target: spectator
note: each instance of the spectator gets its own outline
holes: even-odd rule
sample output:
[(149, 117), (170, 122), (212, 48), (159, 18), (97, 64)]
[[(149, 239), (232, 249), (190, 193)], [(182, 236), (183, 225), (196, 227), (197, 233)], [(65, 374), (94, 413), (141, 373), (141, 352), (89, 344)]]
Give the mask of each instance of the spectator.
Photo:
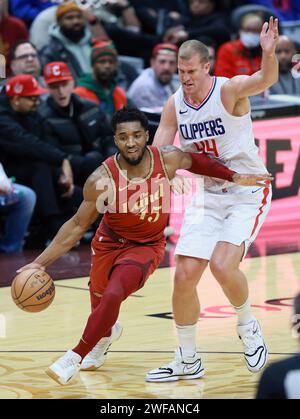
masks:
[(9, 53), (11, 49), (16, 44), (18, 40), (28, 39), (28, 31), (24, 23), (19, 19), (8, 14), (8, 5), (7, 0), (0, 0), (0, 54), (4, 55), (6, 59), (6, 71), (7, 75), (10, 75), (10, 66)]
[(262, 18), (258, 15), (250, 13), (243, 16), (240, 24), (239, 39), (227, 42), (220, 47), (217, 54), (215, 69), (215, 75), (222, 76), (230, 78), (239, 74), (242, 75), (250, 75), (259, 70), (261, 65), (261, 59), (262, 53), (260, 45), (260, 33), (263, 23)]
[(74, 188), (72, 169), (65, 153), (47, 143), (42, 128), (40, 119), (36, 111), (39, 101), (39, 95), (44, 92), (32, 76), (23, 74), (13, 77), (7, 82), (5, 90), (0, 96), (0, 150), (2, 163), (8, 176), (15, 176), (17, 181), (30, 187), (37, 193), (37, 211), (43, 220), (43, 224), (48, 227), (47, 238), (52, 238), (60, 226), (70, 214), (81, 200), (82, 196), (80, 187)]
[[(58, 40), (53, 41), (52, 37), (48, 33), (51, 26), (53, 27), (50, 33), (54, 31), (56, 16), (57, 6), (55, 6), (45, 10), (39, 15), (37, 16), (30, 29), (30, 39), (38, 48), (40, 50), (44, 48), (43, 53), (43, 60), (44, 64), (52, 61), (67, 61), (72, 71), (73, 77), (77, 79), (81, 75), (83, 74), (77, 59), (75, 55), (70, 55), (70, 59), (68, 59), (70, 52), (64, 51), (63, 46), (59, 44)], [(135, 67), (125, 62), (120, 62), (118, 68), (118, 76), (117, 74), (118, 83), (126, 90), (139, 74)], [(85, 47), (89, 52), (88, 56), (90, 56), (94, 42), (91, 37), (89, 42)], [(50, 51), (49, 47), (45, 48), (50, 42), (52, 38), (52, 42), (57, 50), (55, 54)], [(91, 68), (89, 60), (86, 63), (88, 69), (87, 72), (91, 72)], [(90, 14), (89, 20), (93, 23), (93, 15)], [(101, 37), (109, 38), (104, 31)], [(88, 14), (87, 9), (83, 10), (86, 16)], [(89, 33), (89, 29), (86, 25), (86, 32)], [(93, 9), (94, 13), (99, 9)], [(91, 24), (90, 28), (96, 26)], [(96, 38), (97, 33), (93, 34)]]
[(188, 15), (182, 18), (182, 25), (178, 25), (167, 30), (164, 36), (164, 41), (179, 44), (189, 39), (197, 39), (203, 35), (211, 37), (218, 46), (223, 43), (230, 40), (230, 32), (228, 28), (229, 26), (226, 21), (226, 15), (217, 9), (217, 0), (189, 0), (188, 3), (189, 7), (189, 11)]
[(287, 36), (281, 35), (279, 38), (276, 49), (276, 54), (279, 64), (279, 78), (277, 83), (272, 86), (269, 91), (272, 94), (277, 94), (300, 95), (300, 78), (294, 77), (291, 71), (293, 66), (293, 57), (297, 52), (294, 43)]
[(131, 2), (134, 6), (136, 10), (137, 15), (141, 22), (143, 28), (146, 32), (154, 34), (161, 35), (171, 26), (175, 26), (180, 23), (182, 14), (186, 14), (187, 8), (184, 1), (180, 0), (143, 0), (143, 3), (139, 0), (132, 0)]
[(117, 24), (118, 27), (122, 28), (126, 28), (134, 32), (139, 32), (141, 28), (141, 24), (135, 12), (135, 9), (128, 0), (106, 0), (106, 2), (96, 6), (95, 10), (95, 14), (103, 23), (108, 24)]
[(114, 45), (111, 41), (102, 41), (95, 44), (91, 54), (92, 74), (86, 74), (78, 80), (78, 87), (76, 87), (74, 91), (81, 97), (98, 103), (110, 120), (114, 112), (122, 108), (127, 105), (127, 99), (125, 91), (116, 83), (116, 79), (118, 64), (118, 55)]
[(44, 78), (41, 75), (41, 65), (37, 49), (35, 47), (31, 42), (22, 40), (17, 43), (11, 52), (11, 69), (13, 75), (25, 74), (29, 74), (33, 76), (37, 80), (40, 85), (45, 86)]
[(300, 399), (300, 293), (294, 298), (293, 309), (294, 313), (292, 321), (293, 332), (298, 342), (299, 353), (286, 359), (272, 363), (273, 364), (266, 368), (261, 377), (258, 387), (256, 398), (259, 399)]
[(113, 139), (113, 135), (105, 114), (95, 105), (89, 101), (84, 100), (80, 98), (72, 92), (74, 87), (74, 80), (66, 63), (60, 62), (54, 62), (46, 65), (44, 69), (44, 77), (49, 89), (49, 96), (46, 102), (40, 107), (39, 112), (43, 120), (44, 130), (47, 138), (51, 138), (54, 145), (59, 149), (66, 153), (69, 157), (73, 172), (75, 183), (83, 186), (88, 176), (108, 157), (116, 152)]
[[(90, 55), (92, 47), (92, 35), (96, 38), (102, 37), (107, 38), (106, 34), (95, 17), (86, 10), (81, 10), (75, 2), (66, 2), (57, 7), (56, 12), (57, 26), (55, 23), (50, 29), (50, 43), (41, 50), (41, 60), (43, 68), (48, 62), (59, 61), (65, 61), (69, 66), (75, 80), (85, 73), (91, 71), (90, 60)], [(89, 24), (89, 28), (84, 18), (87, 17)]]
[(45, 0), (41, 1), (42, 0), (10, 0), (10, 9), (12, 16), (16, 16), (26, 22), (28, 28), (31, 24), (31, 23), (39, 13), (48, 8), (52, 6), (56, 3), (60, 3), (62, 0), (48, 0), (50, 1)]
[(26, 232), (34, 210), (36, 200), (36, 196), (33, 190), (25, 186), (18, 184), (12, 184), (5, 174), (2, 164), (0, 162), (0, 216), (5, 216), (1, 223), (0, 242), (0, 253), (21, 252), (23, 247), (23, 243)]
[(155, 46), (152, 53), (151, 63), (151, 67), (144, 70), (131, 86), (128, 92), (129, 96), (137, 107), (142, 108), (161, 108), (160, 111), (168, 98), (175, 92), (178, 87), (179, 82), (175, 74), (177, 70), (177, 56), (178, 48), (172, 44), (162, 43)]
[(141, 23), (135, 11), (135, 8), (132, 2), (127, 0), (108, 0), (99, 4), (97, 4), (93, 10), (95, 14), (103, 26), (109, 38), (113, 41), (121, 55), (126, 55), (143, 58), (147, 62), (150, 57), (151, 51), (155, 44), (159, 42), (159, 37), (155, 35), (143, 32), (141, 29)]

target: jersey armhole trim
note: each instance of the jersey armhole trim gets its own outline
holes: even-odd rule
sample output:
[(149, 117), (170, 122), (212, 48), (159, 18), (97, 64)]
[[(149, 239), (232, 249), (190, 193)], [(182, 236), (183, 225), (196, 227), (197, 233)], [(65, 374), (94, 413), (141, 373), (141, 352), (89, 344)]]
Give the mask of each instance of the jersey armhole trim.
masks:
[(162, 167), (166, 178), (169, 184), (171, 184), (171, 180), (167, 171), (165, 163), (162, 152), (161, 151), (158, 147), (157, 149), (159, 156), (161, 164)]

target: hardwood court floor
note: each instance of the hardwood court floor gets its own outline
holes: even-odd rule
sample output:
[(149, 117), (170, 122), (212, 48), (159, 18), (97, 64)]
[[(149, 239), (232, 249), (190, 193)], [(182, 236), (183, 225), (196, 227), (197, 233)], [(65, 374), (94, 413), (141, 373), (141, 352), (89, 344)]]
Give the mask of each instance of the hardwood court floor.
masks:
[[(87, 277), (56, 281), (56, 297), (51, 306), (42, 313), (26, 313), (17, 308), (11, 300), (9, 287), (0, 288), (1, 313), (0, 324), (0, 398), (100, 398), (104, 399), (125, 398), (182, 399), (213, 398), (253, 398), (259, 376), (249, 373), (243, 362), (240, 342), (235, 333), (236, 319), (221, 290), (208, 270), (198, 288), (202, 303), (202, 316), (199, 322), (197, 339), (207, 373), (203, 379), (170, 383), (145, 383), (144, 378), (146, 371), (169, 361), (173, 356), (173, 350), (176, 345), (176, 336), (171, 316), (171, 294), (173, 269), (164, 268), (156, 271), (143, 289), (132, 296), (123, 304), (120, 315), (124, 328), (122, 338), (113, 345), (104, 366), (96, 372), (82, 372), (74, 384), (63, 387), (50, 379), (44, 372), (47, 366), (68, 349), (73, 347), (79, 339), (89, 312), (89, 296), (87, 288)], [(289, 329), (289, 323), (291, 298), (300, 290), (300, 253), (246, 259), (243, 263), (243, 269), (248, 277), (254, 313), (260, 320), (269, 349), (271, 362), (297, 351)]]

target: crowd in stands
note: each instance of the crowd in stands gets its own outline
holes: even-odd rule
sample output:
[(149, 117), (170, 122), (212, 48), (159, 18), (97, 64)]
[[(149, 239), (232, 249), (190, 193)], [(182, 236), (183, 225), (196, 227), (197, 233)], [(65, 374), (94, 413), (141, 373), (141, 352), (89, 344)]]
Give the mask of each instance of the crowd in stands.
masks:
[[(51, 239), (65, 220), (75, 211), (82, 199), (82, 188), (86, 179), (105, 159), (116, 152), (110, 122), (113, 113), (125, 106), (134, 105), (151, 113), (159, 114), (166, 100), (180, 86), (177, 71), (177, 50), (183, 41), (197, 38), (209, 47), (212, 74), (229, 78), (239, 74), (249, 75), (260, 69), (261, 53), (259, 36), (263, 22), (271, 12), (282, 21), (300, 20), (300, 2), (296, 0), (277, 1), (273, 0), (109, 0), (105, 1), (59, 0), (44, 1), (32, 0), (0, 0), (0, 52), (6, 59), (5, 77), (0, 81), (0, 198), (14, 194), (13, 202), (0, 205), (0, 252), (21, 251), (28, 226), (39, 225), (44, 244)], [(300, 95), (300, 79), (296, 73), (299, 66), (293, 60), (300, 48), (296, 42), (282, 32), (277, 49), (280, 68), (279, 82), (270, 89), (271, 94)], [(246, 7), (237, 22), (232, 22), (233, 10)], [(15, 183), (10, 182), (12, 177), (16, 179)]]

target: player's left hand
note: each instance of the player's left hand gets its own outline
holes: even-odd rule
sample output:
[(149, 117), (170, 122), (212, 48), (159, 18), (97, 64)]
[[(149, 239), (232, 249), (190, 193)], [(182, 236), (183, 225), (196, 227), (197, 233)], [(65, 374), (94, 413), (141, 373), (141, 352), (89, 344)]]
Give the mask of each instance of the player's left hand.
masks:
[(269, 174), (257, 174), (259, 175), (253, 174), (243, 174), (235, 173), (233, 176), (233, 182), (239, 185), (244, 186), (259, 186), (264, 187), (269, 186), (270, 182), (274, 179), (272, 175), (268, 173)]
[(37, 269), (45, 271), (46, 268), (42, 264), (34, 262), (33, 262), (19, 268), (16, 272), (18, 273), (22, 272), (26, 270), (33, 269)]
[(260, 43), (263, 50), (265, 54), (270, 55), (271, 55), (275, 54), (275, 50), (278, 39), (279, 34), (278, 29), (278, 19), (274, 19), (272, 15), (269, 20), (270, 21), (263, 24), (260, 36)]

